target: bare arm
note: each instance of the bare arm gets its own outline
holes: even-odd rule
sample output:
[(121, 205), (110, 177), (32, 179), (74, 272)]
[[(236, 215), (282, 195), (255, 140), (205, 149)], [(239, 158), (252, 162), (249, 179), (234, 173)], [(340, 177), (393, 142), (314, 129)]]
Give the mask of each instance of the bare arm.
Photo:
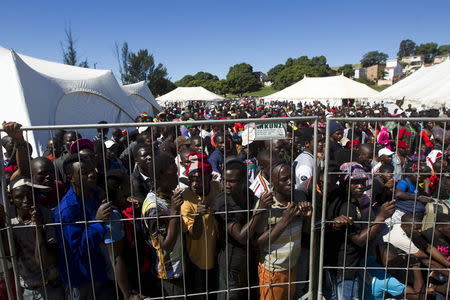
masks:
[(374, 223), (369, 226), (361, 231), (357, 234), (354, 234), (350, 236), (352, 242), (361, 247), (365, 245), (369, 241), (373, 239), (381, 228), (383, 224), (382, 224), (386, 219), (392, 215), (395, 209), (395, 200), (393, 201), (387, 202), (382, 205), (379, 215), (375, 218)]
[(124, 252), (124, 240), (122, 240), (117, 242), (106, 244), (109, 254), (111, 262), (114, 268), (116, 279), (120, 289), (123, 295), (124, 299), (129, 299), (130, 295), (131, 296), (129, 292), (130, 288), (127, 271), (127, 267), (123, 256)]
[(8, 135), (13, 139), (15, 145), (16, 151), (16, 159), (18, 170), (11, 176), (11, 180), (18, 176), (22, 175), (25, 176), (30, 177), (30, 173), (29, 158), (30, 156), (27, 148), (27, 144), (20, 129), (23, 125), (13, 122), (3, 122), (3, 128)]

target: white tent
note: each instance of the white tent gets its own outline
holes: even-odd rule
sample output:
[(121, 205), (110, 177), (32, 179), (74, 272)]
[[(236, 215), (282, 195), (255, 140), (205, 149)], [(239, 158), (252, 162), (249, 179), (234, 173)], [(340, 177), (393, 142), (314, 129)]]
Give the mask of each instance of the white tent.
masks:
[[(97, 70), (66, 65), (34, 58), (18, 54), (11, 50), (0, 47), (0, 98), (2, 102), (2, 108), (0, 114), (0, 121), (16, 121), (25, 126), (36, 125), (81, 124), (91, 124), (103, 120), (111, 123), (116, 122), (131, 122), (141, 111), (150, 111), (150, 105), (146, 102), (127, 95), (110, 70)], [(28, 134), (29, 141), (38, 153), (44, 148), (51, 133), (47, 131), (35, 131)], [(83, 135), (89, 137), (95, 134), (95, 130), (79, 131)]]
[(219, 101), (224, 100), (224, 98), (202, 87), (179, 87), (174, 90), (164, 95), (155, 99), (160, 103), (175, 102), (196, 101), (200, 101), (215, 102)]
[(154, 97), (145, 81), (142, 81), (137, 83), (126, 85), (122, 85), (122, 89), (124, 90), (127, 95), (138, 101), (142, 101), (146, 102), (146, 105), (151, 105), (149, 106), (153, 109), (148, 113), (152, 113), (156, 115), (156, 114), (162, 110), (161, 106), (157, 103)]
[(436, 65), (428, 67), (423, 67), (409, 76), (396, 83), (390, 87), (384, 90), (377, 95), (368, 99), (371, 101), (392, 101), (405, 99), (404, 104), (411, 104), (417, 107), (424, 105), (428, 107), (433, 107), (440, 108), (442, 105), (450, 102), (450, 62), (449, 60)]
[(339, 104), (342, 99), (365, 99), (377, 94), (378, 92), (364, 84), (357, 82), (342, 75), (337, 76), (319, 77), (306, 77), (298, 82), (276, 93), (264, 97), (264, 100), (269, 101), (279, 100), (300, 101), (330, 100), (338, 104)]

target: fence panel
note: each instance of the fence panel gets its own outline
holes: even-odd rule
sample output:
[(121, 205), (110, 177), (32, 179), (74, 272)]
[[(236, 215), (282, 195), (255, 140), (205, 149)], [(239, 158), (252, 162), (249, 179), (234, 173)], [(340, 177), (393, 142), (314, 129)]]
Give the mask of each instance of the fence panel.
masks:
[[(312, 299), (315, 295), (318, 259), (317, 252), (316, 219), (320, 209), (314, 192), (309, 193), (306, 187), (315, 188), (317, 181), (316, 167), (311, 168), (312, 174), (298, 183), (295, 160), (303, 146), (309, 144), (308, 153), (314, 167), (318, 164), (318, 122), (316, 117), (151, 123), (38, 126), (7, 129), (14, 137), (14, 154), (7, 157), (1, 156), (1, 164), (15, 168), (2, 168), (2, 192), (5, 215), (0, 242), (0, 253), (6, 291), (9, 299), (20, 299), (40, 296), (44, 299), (57, 299), (61, 297), (102, 299), (107, 298), (123, 299), (135, 294), (154, 299), (256, 299), (260, 293), (267, 293), (267, 297), (300, 298)], [(33, 158), (33, 150), (27, 142), (31, 131), (48, 131), (50, 139), (43, 158)], [(257, 124), (286, 124), (285, 139), (257, 140)], [(96, 128), (98, 133), (93, 142), (79, 138), (79, 130)], [(295, 132), (298, 127), (310, 127), (310, 140), (304, 140)], [(256, 169), (254, 165), (259, 154), (265, 162)], [(106, 139), (106, 129), (112, 129), (114, 139)], [(269, 136), (279, 129), (273, 128), (266, 132)], [(244, 127), (245, 135), (236, 134)], [(263, 193), (254, 198), (254, 191)], [(127, 128), (127, 135), (120, 132)], [(211, 131), (216, 137), (207, 136)]]
[[(327, 299), (334, 295), (342, 299), (349, 299), (353, 297), (382, 299), (386, 297), (400, 297), (408, 299), (448, 298), (449, 275), (448, 242), (450, 235), (445, 229), (450, 225), (449, 204), (449, 146), (448, 118), (328, 118), (327, 123), (325, 157), (322, 186), (322, 205), (317, 297)], [(347, 145), (338, 145), (338, 141)]]

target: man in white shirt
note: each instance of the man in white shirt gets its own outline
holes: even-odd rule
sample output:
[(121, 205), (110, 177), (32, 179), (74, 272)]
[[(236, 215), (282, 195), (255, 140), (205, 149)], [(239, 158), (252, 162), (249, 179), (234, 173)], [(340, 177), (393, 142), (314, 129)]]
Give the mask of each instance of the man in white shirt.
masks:
[(314, 133), (313, 128), (303, 128), (296, 132), (300, 138), (299, 140), (302, 148), (303, 148), (303, 152), (298, 155), (294, 162), (295, 176), (295, 184), (294, 188), (297, 190), (305, 189), (308, 181), (313, 175), (314, 169), (315, 169), (313, 152), (314, 150)]

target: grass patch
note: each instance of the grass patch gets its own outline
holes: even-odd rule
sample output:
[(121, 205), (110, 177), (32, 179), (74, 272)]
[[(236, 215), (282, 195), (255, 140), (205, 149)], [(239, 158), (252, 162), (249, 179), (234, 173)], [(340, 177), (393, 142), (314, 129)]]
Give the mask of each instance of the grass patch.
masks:
[(369, 86), (372, 88), (380, 92), (387, 88), (391, 86), (392, 85), (383, 85), (377, 86), (379, 85), (375, 85), (373, 86)]
[[(273, 87), (267, 86), (265, 86), (259, 90), (254, 92), (244, 93), (243, 97), (248, 96), (263, 97), (274, 93), (278, 91), (279, 90), (275, 90)], [(239, 98), (239, 96), (234, 94), (226, 94), (227, 98)]]

